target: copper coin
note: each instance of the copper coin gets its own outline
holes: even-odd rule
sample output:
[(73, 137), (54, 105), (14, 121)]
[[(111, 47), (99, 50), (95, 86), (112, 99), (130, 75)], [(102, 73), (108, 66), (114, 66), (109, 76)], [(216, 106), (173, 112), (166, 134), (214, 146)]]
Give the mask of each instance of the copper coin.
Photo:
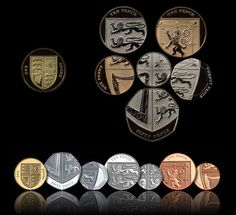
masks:
[(158, 87), (164, 84), (169, 80), (171, 72), (171, 64), (169, 60), (162, 54), (158, 52), (149, 52), (141, 57), (138, 62), (136, 68), (139, 79), (147, 86), (150, 87)]
[(163, 178), (163, 183), (168, 187), (171, 189), (176, 190), (181, 190), (186, 188), (190, 186), (194, 180), (195, 178), (196, 172), (196, 168), (194, 163), (191, 158), (184, 154), (179, 153), (175, 153), (166, 157), (162, 162), (160, 166), (162, 172)]
[(178, 105), (171, 95), (165, 90), (160, 88), (147, 88), (138, 91), (129, 102), (126, 107), (126, 118), (127, 122), (130, 132), (144, 140), (152, 142), (157, 141), (168, 136), (169, 135), (174, 132), (175, 128), (176, 128), (179, 116), (179, 109)]
[(175, 65), (171, 75), (171, 86), (174, 91), (181, 99), (188, 100), (194, 100), (203, 98), (208, 92), (211, 88), (213, 83), (212, 82), (212, 77), (211, 73), (210, 68), (208, 65), (201, 61), (197, 59), (193, 58), (189, 58), (189, 59), (184, 60)]
[(147, 29), (145, 21), (142, 15), (138, 11), (133, 8), (125, 6), (119, 6), (108, 11), (101, 21), (100, 26), (100, 37), (105, 46), (115, 53), (121, 53), (123, 54), (130, 53), (136, 50), (141, 47), (145, 40), (147, 33)]
[(206, 190), (210, 190), (216, 187), (218, 184), (220, 180), (220, 173), (217, 167), (214, 165), (210, 163), (201, 163), (197, 168), (196, 176), (195, 181), (194, 181), (197, 186), (201, 189)]
[(156, 27), (156, 35), (158, 43), (164, 52), (172, 56), (181, 58), (190, 56), (194, 54), (199, 51), (199, 50), (203, 45), (205, 41), (207, 32), (206, 26), (204, 21), (200, 14), (190, 8), (184, 7), (175, 7), (170, 9), (164, 13), (158, 21)]
[(119, 95), (125, 93), (133, 84), (135, 76), (134, 73), (134, 69), (130, 62), (125, 58), (120, 56), (114, 55), (107, 57), (100, 61), (96, 68), (95, 73), (95, 80), (100, 90), (105, 93), (111, 95)]
[(18, 185), (25, 189), (29, 190), (33, 190), (37, 189), (43, 185), (47, 177), (47, 174), (46, 169), (42, 162), (34, 158), (28, 158), (19, 162), (15, 169), (14, 174), (15, 179)]
[(27, 86), (32, 89), (36, 91), (43, 92), (48, 92), (52, 91), (56, 89), (63, 83), (66, 73), (66, 68), (65, 63), (63, 59), (60, 54), (55, 51), (51, 49), (45, 48), (40, 48), (30, 52), (25, 58), (22, 64), (22, 76)]

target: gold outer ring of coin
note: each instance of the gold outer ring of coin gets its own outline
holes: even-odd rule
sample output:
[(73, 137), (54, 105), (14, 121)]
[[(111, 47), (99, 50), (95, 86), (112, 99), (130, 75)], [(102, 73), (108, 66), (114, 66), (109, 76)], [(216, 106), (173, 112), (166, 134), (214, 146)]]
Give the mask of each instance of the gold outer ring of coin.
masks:
[(43, 163), (40, 161), (34, 158), (28, 158), (21, 160), (17, 165), (14, 172), (14, 176), (16, 181), (18, 185), (27, 190), (33, 190), (37, 189), (43, 185), (46, 180), (47, 176), (47, 172), (45, 167)]
[(210, 190), (215, 188), (218, 184), (220, 180), (220, 173), (219, 169), (213, 164), (209, 163), (204, 162), (206, 163), (199, 164), (197, 168), (196, 177), (194, 181), (195, 183), (200, 189), (205, 190)]
[[(199, 51), (203, 46), (206, 40), (207, 34), (207, 29), (205, 21), (199, 13), (191, 8), (183, 6), (184, 7), (174, 7), (164, 12), (158, 20), (156, 26), (156, 39), (158, 44), (163, 52), (173, 57), (180, 58), (184, 58), (189, 57), (193, 55)], [(191, 50), (192, 51), (188, 50), (186, 55), (187, 46), (188, 46), (186, 38), (189, 38), (185, 35), (190, 34), (190, 33), (189, 30), (194, 29), (197, 22), (199, 22), (198, 31), (192, 30), (192, 34), (195, 34), (193, 38), (198, 38), (197, 43), (196, 40), (191, 44)], [(180, 33), (181, 26), (174, 26), (176, 19), (181, 21), (181, 18), (183, 23), (185, 17), (189, 16), (189, 26), (192, 23), (193, 26), (189, 27), (189, 29), (183, 29)], [(167, 29), (163, 27), (159, 27), (160, 22), (164, 20), (169, 23), (165, 23), (169, 26), (172, 26), (173, 32), (171, 32)], [(161, 30), (165, 29), (166, 37), (169, 41), (160, 41)], [(183, 13), (184, 17), (174, 17), (179, 13)], [(184, 45), (181, 45), (181, 42), (184, 42)], [(166, 21), (167, 18), (170, 18), (170, 20)], [(193, 21), (195, 15), (195, 22)], [(186, 30), (189, 32), (186, 34)], [(168, 31), (168, 36), (166, 35)]]
[[(60, 54), (56, 51), (52, 49), (48, 48), (38, 48), (33, 50), (28, 54), (27, 54), (23, 61), (21, 65), (21, 73), (24, 83), (31, 89), (38, 92), (43, 92), (43, 93), (47, 92), (51, 92), (55, 90), (62, 85), (65, 79), (66, 73), (66, 65), (64, 60)], [(49, 56), (58, 56), (56, 64), (57, 66), (57, 76), (52, 85), (46, 89), (41, 89), (37, 86), (35, 84), (32, 80), (30, 76), (30, 62), (28, 62), (30, 57), (31, 56), (35, 56), (31, 54), (40, 52), (40, 51), (44, 52), (48, 52), (50, 53)], [(39, 53), (37, 56), (42, 56)], [(45, 55), (42, 55), (43, 56), (45, 57)], [(54, 55), (51, 54), (53, 53)]]
[(196, 168), (194, 163), (192, 159), (188, 156), (184, 154), (180, 153), (173, 153), (164, 158), (160, 166), (162, 172), (163, 178), (163, 184), (169, 188), (173, 190), (182, 190), (190, 186), (193, 182), (195, 178), (196, 174)]

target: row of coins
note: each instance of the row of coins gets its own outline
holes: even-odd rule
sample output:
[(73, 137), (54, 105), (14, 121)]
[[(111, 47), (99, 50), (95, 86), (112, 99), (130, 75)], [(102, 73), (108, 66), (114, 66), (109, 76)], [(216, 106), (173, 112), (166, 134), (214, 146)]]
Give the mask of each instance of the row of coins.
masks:
[(119, 190), (126, 190), (132, 187), (137, 183), (144, 189), (148, 190), (152, 190), (158, 187), (162, 182), (169, 188), (175, 190), (181, 190), (187, 188), (194, 182), (200, 188), (204, 190), (210, 190), (217, 186), (221, 177), (218, 169), (215, 165), (208, 163), (202, 163), (196, 169), (194, 162), (187, 155), (179, 153), (175, 153), (168, 156), (161, 163), (160, 168), (153, 164), (145, 164), (140, 167), (137, 161), (130, 155), (122, 153), (116, 154), (108, 159), (105, 165), (99, 163), (94, 161), (84, 164), (82, 167), (78, 161), (71, 153), (62, 152), (52, 154), (44, 164), (34, 158), (28, 158), (21, 161), (16, 167), (14, 174), (16, 182), (23, 188), (29, 190), (33, 190), (38, 188), (43, 185), (45, 181), (53, 187), (60, 190), (64, 190), (73, 186), (79, 181), (87, 190), (99, 190), (107, 183), (113, 188)]

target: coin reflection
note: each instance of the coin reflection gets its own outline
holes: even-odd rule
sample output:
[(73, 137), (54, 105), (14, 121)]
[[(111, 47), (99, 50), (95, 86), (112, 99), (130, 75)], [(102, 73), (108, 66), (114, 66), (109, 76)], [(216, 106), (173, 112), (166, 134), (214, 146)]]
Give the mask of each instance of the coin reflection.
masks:
[(196, 195), (196, 196), (194, 199), (194, 200), (196, 207), (196, 211), (197, 213), (210, 214), (214, 214), (218, 212), (220, 208), (220, 200), (219, 198), (214, 192), (210, 191), (203, 191)]
[(14, 204), (15, 212), (18, 214), (43, 214), (45, 211), (45, 200), (42, 195), (34, 191), (26, 191), (19, 195), (15, 201), (15, 206)]
[(172, 213), (187, 214), (194, 213), (195, 209), (195, 205), (193, 200), (191, 196), (185, 192), (181, 191), (174, 191), (169, 193), (163, 197), (161, 205), (163, 214), (164, 213)]
[(78, 213), (78, 199), (73, 195), (67, 192), (63, 191), (60, 191), (53, 194), (46, 199), (46, 209), (47, 213), (52, 214), (63, 214), (63, 213), (67, 214), (71, 214)]
[(139, 212), (145, 214), (156, 213), (160, 212), (161, 204), (161, 200), (160, 196), (156, 193), (152, 191), (148, 191), (141, 193), (137, 199), (138, 209), (139, 207)]
[(106, 199), (104, 195), (101, 192), (97, 191), (88, 191), (83, 194), (79, 201), (79, 213), (94, 214), (104, 213), (106, 210)]
[(138, 201), (137, 201), (135, 196), (129, 192), (125, 191), (119, 191), (112, 193), (107, 199), (107, 208), (109, 213), (112, 214), (128, 214), (138, 212), (139, 207), (138, 206)]

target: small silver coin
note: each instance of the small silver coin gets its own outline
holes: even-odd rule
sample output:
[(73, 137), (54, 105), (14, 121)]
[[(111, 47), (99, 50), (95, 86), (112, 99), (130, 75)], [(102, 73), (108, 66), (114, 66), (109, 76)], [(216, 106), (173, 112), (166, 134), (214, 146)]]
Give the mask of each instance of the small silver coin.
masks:
[(137, 67), (136, 68), (139, 79), (147, 86), (152, 87), (158, 87), (164, 84), (169, 80), (172, 68), (171, 69), (171, 64), (169, 60), (162, 54), (158, 52), (151, 52), (142, 56), (137, 63)]
[(140, 172), (140, 178), (138, 184), (144, 189), (148, 190), (152, 190), (158, 187), (162, 181), (162, 174), (160, 170), (156, 165), (152, 164), (146, 164), (142, 166), (141, 165)]
[(197, 59), (193, 58), (189, 58), (189, 59), (184, 60), (177, 64), (175, 66), (172, 73), (170, 82), (173, 89), (176, 94), (181, 98), (185, 100), (192, 100), (199, 99), (203, 98), (210, 89), (212, 86), (212, 78), (210, 69), (208, 65), (201, 61)]
[(77, 214), (106, 214), (106, 199), (104, 195), (101, 192), (97, 191), (88, 191), (84, 193), (79, 200), (79, 213)]
[(78, 214), (79, 207), (79, 203), (77, 197), (67, 192), (63, 191), (59, 191), (49, 196), (46, 200), (46, 212), (49, 214)]
[(108, 179), (108, 176), (106, 167), (99, 163), (94, 161), (92, 162), (86, 163), (86, 164), (82, 166), (82, 170), (80, 180), (80, 182), (86, 189), (91, 190), (97, 190), (102, 188), (106, 183)]
[(102, 19), (100, 25), (100, 38), (107, 48), (114, 52), (123, 54), (130, 53), (138, 49), (144, 42), (146, 38), (147, 32), (146, 22), (143, 17), (138, 11), (133, 8), (125, 6), (120, 6), (110, 10), (106, 14)]
[(132, 187), (138, 182), (140, 175), (140, 168), (138, 162), (131, 156), (130, 155), (121, 153), (122, 154), (117, 154), (109, 158), (105, 165), (107, 169), (108, 173), (108, 184), (115, 189), (120, 190), (126, 190)]
[(72, 154), (65, 152), (58, 152), (60, 153), (55, 153), (49, 157), (45, 164), (48, 173), (47, 182), (48, 184), (57, 189), (62, 190), (66, 189), (73, 186), (74, 185), (78, 182), (81, 172), (81, 167), (78, 161)]
[(152, 88), (143, 89), (137, 92), (129, 102), (126, 107), (126, 118), (128, 125), (130, 131), (135, 135), (147, 141), (153, 142), (161, 139), (173, 133), (176, 127), (178, 121), (179, 113), (179, 108), (176, 102), (168, 92), (163, 89), (159, 88), (154, 89)]

